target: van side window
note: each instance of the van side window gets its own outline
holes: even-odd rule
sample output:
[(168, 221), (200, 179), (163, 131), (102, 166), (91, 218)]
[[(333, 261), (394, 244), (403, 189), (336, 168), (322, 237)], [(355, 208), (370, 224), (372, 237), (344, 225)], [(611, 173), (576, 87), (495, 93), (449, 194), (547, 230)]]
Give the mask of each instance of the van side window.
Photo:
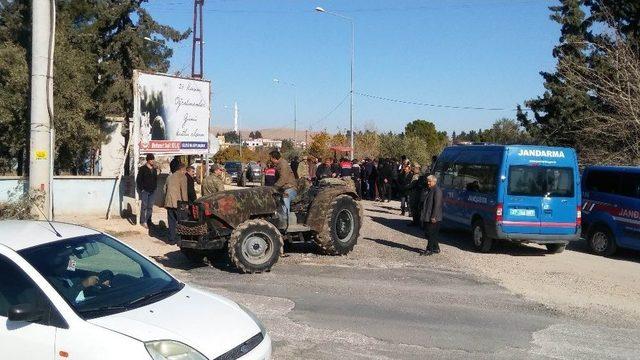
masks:
[(620, 177), (619, 194), (623, 196), (635, 198), (637, 199), (640, 198), (640, 174), (625, 174)]
[(495, 193), (497, 185), (496, 183), (497, 173), (498, 169), (496, 165), (478, 164), (463, 164), (458, 174), (458, 178), (460, 179), (461, 189), (473, 192), (489, 194)]
[(586, 187), (588, 191), (592, 191), (601, 192), (612, 194), (616, 194), (620, 193), (618, 186), (618, 177), (615, 173), (604, 171), (594, 170), (588, 172), (586, 182)]

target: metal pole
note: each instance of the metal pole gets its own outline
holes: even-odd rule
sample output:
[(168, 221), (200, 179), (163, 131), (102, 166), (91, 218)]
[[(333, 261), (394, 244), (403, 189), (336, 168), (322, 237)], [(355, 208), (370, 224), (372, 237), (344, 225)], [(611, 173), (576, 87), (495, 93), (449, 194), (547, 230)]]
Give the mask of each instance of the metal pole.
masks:
[(294, 97), (294, 120), (293, 139), (293, 143), (295, 149), (296, 140), (297, 124), (297, 90), (294, 86), (294, 92), (295, 90)]
[(351, 40), (351, 55), (350, 78), (350, 148), (351, 146), (350, 159), (353, 160), (354, 158), (354, 131), (353, 127), (354, 117), (354, 103), (353, 99), (354, 91), (354, 74), (355, 52), (355, 25), (353, 21), (354, 20), (350, 20), (352, 33)]
[[(50, 56), (53, 48), (54, 35), (52, 29), (54, 25), (53, 13), (55, 4), (49, 1), (32, 1), (32, 41), (30, 126), (29, 189), (44, 192), (43, 212), (50, 218), (52, 213), (50, 186), (51, 182), (50, 159), (53, 155), (51, 148), (51, 130), (52, 120), (50, 111), (53, 107), (52, 103), (48, 104), (48, 96), (51, 89), (47, 90), (52, 71), (51, 60)], [(39, 214), (39, 210), (34, 212)]]

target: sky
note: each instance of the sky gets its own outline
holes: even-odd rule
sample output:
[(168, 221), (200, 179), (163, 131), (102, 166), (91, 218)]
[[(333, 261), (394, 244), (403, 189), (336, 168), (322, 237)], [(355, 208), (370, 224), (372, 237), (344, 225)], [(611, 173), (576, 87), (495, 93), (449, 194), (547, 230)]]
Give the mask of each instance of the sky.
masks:
[[(212, 82), (212, 125), (229, 128), (233, 125), (233, 102), (238, 102), (241, 130), (294, 126), (294, 99), (297, 99), (297, 129), (336, 132), (349, 128), (350, 51), (351, 30), (349, 21), (313, 10), (318, 6), (353, 19), (355, 27), (354, 108), (354, 129), (402, 132), (405, 124), (418, 118), (433, 122), (439, 130), (448, 132), (487, 128), (500, 117), (515, 118), (515, 106), (544, 93), (543, 82), (539, 72), (552, 70), (556, 64), (551, 52), (559, 37), (559, 25), (550, 20), (548, 7), (557, 2), (546, 0), (316, 0), (206, 0), (203, 8), (204, 34), (204, 77)], [(193, 0), (151, 0), (146, 7), (158, 22), (183, 30), (193, 26)], [(191, 39), (170, 46), (174, 49), (171, 70), (191, 74)], [(425, 104), (496, 109), (505, 110), (459, 109), (430, 106)], [(409, 104), (366, 97), (361, 94), (413, 103)]]

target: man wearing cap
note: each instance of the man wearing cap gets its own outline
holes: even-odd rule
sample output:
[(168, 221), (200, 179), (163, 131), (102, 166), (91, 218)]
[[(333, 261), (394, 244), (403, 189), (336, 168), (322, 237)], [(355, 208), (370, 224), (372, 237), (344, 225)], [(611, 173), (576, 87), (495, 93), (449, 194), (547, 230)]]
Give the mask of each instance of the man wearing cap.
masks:
[(178, 202), (183, 201), (188, 201), (187, 179), (185, 175), (186, 173), (186, 166), (183, 164), (179, 164), (175, 172), (168, 177), (165, 184), (165, 197), (164, 206), (167, 211), (167, 215), (169, 235), (169, 243), (173, 245), (177, 243), (177, 237), (176, 230), (178, 210)]
[(290, 205), (293, 200), (297, 196), (296, 183), (295, 177), (291, 168), (286, 162), (282, 160), (280, 152), (278, 150), (270, 152), (270, 161), (275, 164), (277, 182), (274, 185), (275, 188), (283, 193), (283, 197), (286, 209), (290, 213)]
[(223, 169), (221, 165), (217, 164), (213, 164), (211, 168), (211, 174), (205, 178), (202, 184), (202, 196), (207, 196), (225, 190), (225, 185), (223, 177)]
[(152, 217), (153, 206), (155, 201), (155, 193), (157, 185), (158, 171), (154, 165), (154, 154), (146, 154), (146, 163), (139, 168), (136, 180), (136, 186), (141, 198), (140, 223), (144, 228), (148, 228), (148, 225), (152, 223), (151, 219)]

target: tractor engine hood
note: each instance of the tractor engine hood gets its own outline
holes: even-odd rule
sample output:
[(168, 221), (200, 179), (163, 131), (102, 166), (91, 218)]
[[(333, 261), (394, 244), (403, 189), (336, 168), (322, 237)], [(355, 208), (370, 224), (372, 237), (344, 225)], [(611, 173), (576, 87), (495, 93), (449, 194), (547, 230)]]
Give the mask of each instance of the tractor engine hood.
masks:
[(241, 223), (257, 215), (269, 215), (275, 213), (278, 208), (278, 200), (279, 193), (272, 187), (256, 187), (254, 188), (222, 191), (199, 199), (195, 202), (201, 203), (208, 208), (213, 215), (233, 227), (237, 226)]

